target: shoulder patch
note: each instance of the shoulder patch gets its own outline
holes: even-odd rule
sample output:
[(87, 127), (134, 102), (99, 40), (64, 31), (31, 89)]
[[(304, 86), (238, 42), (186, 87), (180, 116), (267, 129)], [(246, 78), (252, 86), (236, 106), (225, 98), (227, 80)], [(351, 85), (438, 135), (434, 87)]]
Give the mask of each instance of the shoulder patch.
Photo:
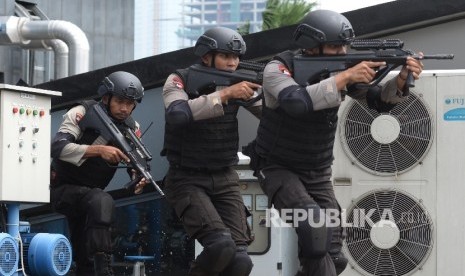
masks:
[(291, 76), (291, 74), (287, 67), (285, 65), (281, 64), (279, 64), (278, 68), (282, 73), (286, 75)]
[(76, 120), (77, 124), (82, 118), (84, 116), (80, 113), (76, 113)]
[(135, 135), (139, 138), (141, 138), (142, 134), (140, 128), (137, 128), (135, 131)]
[(184, 85), (182, 80), (179, 76), (175, 76), (172, 81), (176, 88), (180, 89), (184, 89)]

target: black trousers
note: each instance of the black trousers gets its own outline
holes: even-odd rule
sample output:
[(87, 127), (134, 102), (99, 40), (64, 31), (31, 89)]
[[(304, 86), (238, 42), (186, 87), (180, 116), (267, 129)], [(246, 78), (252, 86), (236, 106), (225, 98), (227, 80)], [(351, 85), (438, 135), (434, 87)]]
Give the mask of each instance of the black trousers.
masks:
[[(298, 172), (279, 165), (267, 165), (259, 171), (259, 180), (263, 190), (267, 195), (270, 201), (279, 212), (284, 209), (290, 209), (299, 208), (316, 203), (321, 209), (326, 209), (341, 210), (335, 196), (331, 180), (331, 167), (315, 170), (311, 170), (303, 172)], [(329, 253), (334, 254), (340, 253), (342, 246), (342, 229), (340, 225), (332, 229), (331, 245), (330, 252), (323, 257), (318, 259), (300, 258), (304, 272), (298, 275), (313, 275), (318, 276), (323, 275), (327, 276), (336, 275), (335, 268)]]
[[(251, 241), (250, 236), (250, 229), (247, 223), (246, 208), (240, 193), (237, 172), (231, 168), (226, 168), (214, 171), (210, 171), (170, 167), (165, 179), (165, 194), (167, 199), (176, 212), (189, 236), (196, 239), (205, 247), (204, 242), (208, 241), (208, 244), (223, 243), (222, 236), (214, 233), (229, 232), (236, 248), (246, 248)], [(217, 276), (218, 272), (207, 271), (205, 265), (206, 259), (211, 259), (211, 263), (220, 256), (213, 256), (214, 252), (204, 251), (192, 264), (188, 275), (203, 276)], [(229, 275), (238, 269), (245, 263), (252, 266), (250, 258), (245, 251), (240, 254), (236, 251), (235, 255), (227, 267), (223, 268), (219, 275)], [(210, 253), (201, 258), (201, 255), (206, 252)]]
[(179, 169), (170, 167), (165, 179), (165, 186), (164, 190), (168, 201), (174, 208), (178, 217), (182, 220), (184, 228), (191, 238), (202, 239), (206, 234), (223, 230), (230, 231), (232, 237), (237, 245), (248, 245), (250, 242), (250, 230), (247, 225), (246, 208), (243, 203), (238, 184), (239, 179), (236, 171), (231, 168), (208, 172), (200, 170)]
[(73, 256), (76, 262), (77, 267), (77, 271), (83, 275), (87, 273), (93, 273), (94, 268), (93, 257), (95, 252), (111, 253), (111, 238), (110, 225), (114, 210), (114, 203), (110, 195), (98, 188), (91, 188), (82, 186), (70, 185), (63, 185), (51, 188), (51, 204), (54, 210), (66, 216), (69, 228), (73, 250)]

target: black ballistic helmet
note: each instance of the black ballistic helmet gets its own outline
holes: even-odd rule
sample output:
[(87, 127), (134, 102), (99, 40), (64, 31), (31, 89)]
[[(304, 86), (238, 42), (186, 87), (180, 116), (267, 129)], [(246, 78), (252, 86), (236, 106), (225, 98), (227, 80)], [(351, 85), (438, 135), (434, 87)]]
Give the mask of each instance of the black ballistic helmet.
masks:
[(353, 27), (347, 18), (341, 14), (330, 10), (316, 10), (308, 13), (303, 19), (297, 28), (294, 33), (294, 39), (299, 47), (307, 49), (318, 47), (324, 44), (339, 45), (347, 45), (355, 37)]
[(139, 102), (140, 103), (144, 95), (144, 89), (139, 79), (134, 75), (130, 73), (122, 71), (118, 71), (112, 73), (104, 78), (98, 89), (98, 95), (101, 97), (107, 94), (115, 95)]
[(212, 51), (237, 54), (239, 56), (243, 55), (246, 50), (246, 46), (245, 42), (242, 37), (239, 33), (231, 29), (223, 27), (215, 27), (206, 31), (203, 35), (199, 37), (194, 47), (194, 54), (197, 56), (202, 57), (209, 52)]

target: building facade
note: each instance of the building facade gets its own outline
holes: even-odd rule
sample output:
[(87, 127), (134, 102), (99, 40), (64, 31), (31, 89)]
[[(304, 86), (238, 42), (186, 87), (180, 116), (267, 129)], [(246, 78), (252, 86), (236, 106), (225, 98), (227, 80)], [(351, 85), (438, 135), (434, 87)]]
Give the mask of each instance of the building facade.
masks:
[(205, 30), (217, 26), (221, 26), (236, 29), (245, 24), (250, 24), (249, 33), (260, 32), (262, 23), (262, 13), (265, 9), (267, 0), (182, 0), (182, 23), (177, 33), (183, 39), (184, 47), (192, 46), (192, 44)]

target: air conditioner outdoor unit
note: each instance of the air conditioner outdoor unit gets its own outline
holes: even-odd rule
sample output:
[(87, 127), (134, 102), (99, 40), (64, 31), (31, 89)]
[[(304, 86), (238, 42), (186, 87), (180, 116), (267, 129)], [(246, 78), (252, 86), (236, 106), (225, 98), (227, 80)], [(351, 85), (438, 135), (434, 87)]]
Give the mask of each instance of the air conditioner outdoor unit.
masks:
[(345, 211), (347, 235), (344, 245), (344, 251), (350, 262), (342, 276), (367, 275), (464, 275), (465, 245), (465, 218), (463, 214), (465, 209), (465, 146), (462, 141), (465, 135), (465, 70), (448, 71), (424, 71), (420, 80), (416, 81), (409, 98), (387, 113), (381, 114), (368, 108), (365, 103), (346, 98), (340, 109), (338, 130), (334, 150), (333, 181), (337, 198)]

